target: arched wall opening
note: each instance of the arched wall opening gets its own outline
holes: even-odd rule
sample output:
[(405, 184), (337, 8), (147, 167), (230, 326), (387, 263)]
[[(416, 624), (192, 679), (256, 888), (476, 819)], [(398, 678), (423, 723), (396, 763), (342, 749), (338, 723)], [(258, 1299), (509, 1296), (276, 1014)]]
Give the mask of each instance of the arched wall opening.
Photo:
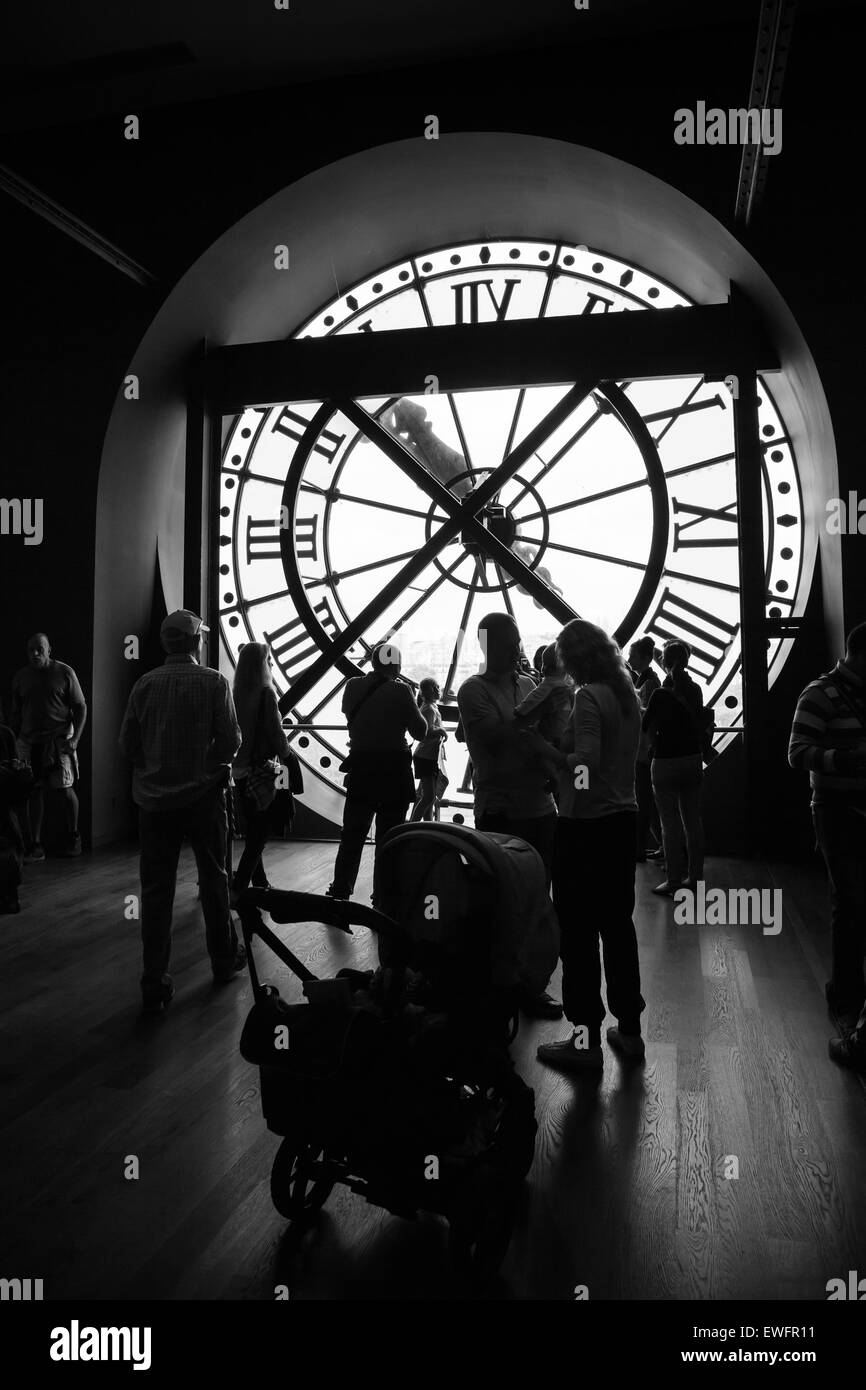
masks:
[[(115, 742), (129, 688), (139, 672), (124, 657), (124, 637), (148, 631), (157, 562), (168, 609), (182, 603), (187, 365), (201, 339), (217, 345), (284, 339), (328, 298), (392, 260), (451, 241), (516, 236), (571, 240), (598, 246), (669, 281), (698, 304), (723, 303), (735, 283), (760, 311), (783, 365), (770, 384), (791, 433), (800, 470), (808, 537), (803, 563), (807, 586), (815, 563), (819, 531), (824, 616), (830, 639), (838, 645), (842, 633), (841, 542), (823, 531), (825, 499), (838, 494), (836, 451), (827, 403), (814, 360), (786, 303), (753, 258), (724, 227), (690, 199), (642, 171), (597, 151), (554, 140), (499, 133), (470, 133), (387, 144), (336, 162), (284, 189), (226, 232), (183, 277), (158, 314), (128, 369), (140, 379), (140, 399), (128, 402), (120, 391), (106, 433), (99, 480), (95, 568), (94, 665), (93, 842), (102, 844), (126, 832), (129, 774)], [(275, 270), (274, 247), (289, 246), (291, 270)]]

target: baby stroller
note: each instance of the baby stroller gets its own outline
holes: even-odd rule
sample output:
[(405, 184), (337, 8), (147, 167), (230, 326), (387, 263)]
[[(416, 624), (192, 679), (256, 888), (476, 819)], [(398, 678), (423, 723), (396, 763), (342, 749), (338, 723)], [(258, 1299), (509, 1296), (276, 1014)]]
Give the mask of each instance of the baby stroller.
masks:
[[(241, 1036), (241, 1055), (260, 1067), (263, 1114), (269, 1129), (283, 1138), (272, 1168), (271, 1195), (279, 1213), (300, 1226), (310, 1219), (338, 1183), (394, 1214), (413, 1220), (424, 1210), (448, 1218), (452, 1256), (459, 1267), (484, 1275), (495, 1273), (507, 1251), (522, 1183), (532, 1163), (536, 1129), (533, 1091), (517, 1076), (507, 1051), (520, 985), (539, 988), (546, 982), (558, 953), (558, 936), (539, 857), (525, 843), (431, 822), (397, 827), (380, 846), (375, 883), (376, 908), (309, 894), (250, 888), (238, 903), (255, 1000)], [(380, 968), (375, 971), (340, 970), (331, 980), (317, 980), (264, 921), (263, 912), (280, 924), (317, 921), (347, 931), (362, 925), (377, 933)], [(261, 982), (256, 956), (259, 942), (267, 945), (302, 981), (306, 1003), (288, 1005), (273, 986)], [(525, 942), (519, 939), (513, 884), (522, 872), (528, 880), (517, 905), (535, 902), (523, 920)]]

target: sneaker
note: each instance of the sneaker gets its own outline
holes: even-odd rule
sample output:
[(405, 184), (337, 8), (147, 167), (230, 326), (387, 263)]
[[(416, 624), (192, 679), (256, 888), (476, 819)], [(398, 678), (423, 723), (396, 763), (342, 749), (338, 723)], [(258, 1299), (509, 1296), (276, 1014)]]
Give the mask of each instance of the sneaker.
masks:
[(646, 859), (649, 861), (663, 862), (664, 858), (664, 850), (660, 848), (658, 849), (646, 852)]
[(681, 885), (665, 881), (655, 886), (651, 891), (655, 894), (673, 897)]
[(563, 1010), (562, 1005), (546, 992), (534, 994), (528, 991), (522, 991), (519, 1000), (519, 1007), (529, 1017), (553, 1020), (560, 1020), (563, 1016)]
[(866, 1074), (866, 1046), (862, 1041), (854, 1042), (849, 1036), (830, 1040), (828, 1046), (829, 1055), (831, 1060), (842, 1066), (852, 1069), (862, 1074)]
[(64, 853), (64, 857), (77, 857), (81, 855), (82, 849), (81, 837), (80, 832), (75, 832), (70, 837), (68, 845)]
[(537, 1049), (537, 1059), (557, 1069), (569, 1072), (579, 1072), (603, 1068), (603, 1053), (600, 1045), (582, 1048), (574, 1047), (574, 1033), (571, 1038), (554, 1043), (541, 1044)]
[(157, 993), (143, 992), (142, 999), (142, 1009), (145, 1014), (163, 1014), (175, 993), (175, 985), (171, 983), (162, 987)]
[(645, 1044), (641, 1035), (631, 1035), (624, 1033), (616, 1026), (612, 1026), (607, 1029), (607, 1040), (611, 1048), (629, 1060), (642, 1060), (645, 1056)]
[(239, 944), (233, 961), (227, 965), (213, 965), (213, 976), (216, 983), (227, 983), (246, 968), (247, 962), (246, 948), (243, 944)]
[(27, 863), (35, 863), (44, 862), (46, 858), (44, 847), (40, 842), (34, 842), (29, 851), (25, 855), (23, 860)]

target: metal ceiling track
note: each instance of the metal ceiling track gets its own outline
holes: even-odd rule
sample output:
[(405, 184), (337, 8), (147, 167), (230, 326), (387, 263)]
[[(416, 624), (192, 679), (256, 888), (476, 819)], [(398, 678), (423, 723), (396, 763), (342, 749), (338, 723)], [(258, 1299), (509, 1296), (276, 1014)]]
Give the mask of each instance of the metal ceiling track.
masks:
[(156, 283), (156, 277), (72, 213), (7, 167), (0, 165), (0, 188), (26, 207), (74, 239), (140, 285), (150, 286)]
[[(770, 110), (781, 107), (781, 94), (794, 23), (796, 0), (762, 0), (748, 109)], [(761, 142), (744, 144), (742, 155), (734, 221), (749, 226), (761, 202), (766, 184), (768, 155)]]

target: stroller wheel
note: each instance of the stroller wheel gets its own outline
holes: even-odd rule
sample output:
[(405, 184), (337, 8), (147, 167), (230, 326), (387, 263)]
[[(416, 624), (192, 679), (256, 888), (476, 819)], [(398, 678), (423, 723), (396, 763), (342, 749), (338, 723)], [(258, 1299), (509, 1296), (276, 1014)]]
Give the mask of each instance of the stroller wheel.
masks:
[(273, 1203), (279, 1214), (296, 1224), (302, 1224), (310, 1219), (326, 1202), (335, 1184), (334, 1178), (317, 1174), (314, 1166), (324, 1159), (323, 1150), (314, 1144), (298, 1143), (295, 1139), (284, 1138), (274, 1158), (271, 1176), (271, 1194)]

